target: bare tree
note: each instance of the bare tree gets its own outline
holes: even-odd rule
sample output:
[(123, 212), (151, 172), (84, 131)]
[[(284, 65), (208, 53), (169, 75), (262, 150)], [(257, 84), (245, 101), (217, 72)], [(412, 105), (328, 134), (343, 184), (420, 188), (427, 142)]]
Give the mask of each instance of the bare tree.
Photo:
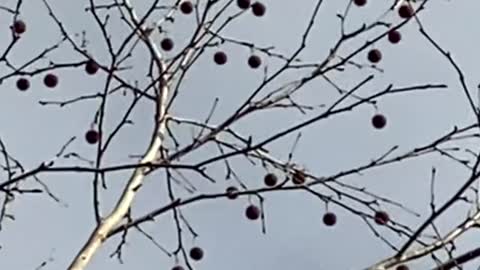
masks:
[[(26, 165), (11, 151), (8, 140), (0, 139), (4, 177), (0, 184), (3, 195), (0, 222), (3, 233), (8, 233), (7, 219), (15, 218), (9, 206), (29, 194), (41, 193), (60, 203), (64, 201), (52, 191), (55, 184), (47, 178), (55, 174), (87, 174), (92, 183), (91, 200), (96, 226), (76, 254), (73, 250), (70, 270), (86, 269), (104, 243), (116, 239), (120, 241), (112, 255), (121, 262), (128, 235), (134, 229), (175, 260), (172, 269), (196, 268), (190, 262), (203, 260), (203, 247), (184, 245), (185, 238), (201, 237), (182, 210), (201, 201), (249, 198), (244, 211), (247, 219), (261, 222), (262, 232), (267, 233), (264, 201), (273, 192), (299, 192), (318, 199), (324, 211), (321, 221), (326, 226), (337, 225), (337, 210), (358, 217), (382, 243), (392, 249), (392, 255), (368, 266), (357, 266), (369, 270), (407, 269), (410, 263), (427, 258), (434, 269), (457, 268), (479, 256), (478, 247), (464, 253), (457, 251), (456, 242), (479, 223), (478, 193), (480, 153), (470, 146), (478, 141), (480, 118), (479, 110), (462, 68), (450, 53), (424, 25), (424, 13), (444, 1), (378, 1), (356, 0), (332, 1), (298, 1), (297, 5), (309, 5), (310, 17), (296, 16), (293, 9), (291, 20), (303, 24), (303, 32), (287, 37), (297, 45), (287, 49), (279, 44), (263, 44), (237, 36), (228, 29), (245, 23), (246, 16), (255, 25), (265, 24), (278, 1), (222, 0), (78, 1), (85, 5), (84, 13), (78, 11), (78, 18), (68, 19), (62, 15), (62, 6), (51, 0), (32, 1), (12, 0), (0, 6), (0, 13), (11, 21), (10, 42), (3, 44), (0, 60), (4, 65), (0, 78), (0, 82), (15, 81), (19, 92), (33, 92), (33, 78), (42, 78), (39, 83), (57, 93), (64, 82), (62, 72), (84, 73), (98, 81), (96, 93), (83, 93), (64, 100), (34, 96), (43, 109), (56, 108), (64, 115), (80, 104), (95, 104), (89, 125), (79, 137), (75, 130), (53, 157), (33, 167)], [(295, 157), (304, 134), (311, 134), (311, 126), (325, 125), (365, 108), (374, 109), (365, 127), (381, 133), (394, 124), (381, 109), (383, 100), (410, 97), (426, 92), (433, 96), (455, 90), (468, 108), (472, 122), (437, 131), (436, 135), (408, 149), (397, 143), (375, 156), (365, 156), (362, 163), (327, 175), (305, 165)], [(410, 165), (433, 155), (460, 166), (470, 173), (465, 179), (453, 179), (459, 184), (446, 200), (438, 200), (435, 192), (438, 167), (430, 165), (431, 178), (423, 179), (429, 186), (429, 215), (421, 215), (404, 204), (409, 198), (399, 201), (350, 179), (375, 170), (384, 170), (399, 163), (407, 171)], [(457, 85), (448, 85), (445, 77), (437, 76), (437, 81), (412, 81), (399, 75), (398, 82), (382, 84), (384, 47), (403, 43), (405, 27), (415, 27), (417, 34), (457, 78)], [(247, 66), (257, 79), (254, 88), (246, 87), (240, 75), (224, 92), (241, 91), (243, 97), (225, 105), (217, 96), (207, 106), (195, 99), (195, 92), (208, 91), (188, 84), (199, 68), (211, 74), (232, 66), (239, 69)], [(16, 50), (31, 33), (32, 22), (21, 12), (34, 3), (39, 6), (37, 17), (49, 22), (48, 32), (55, 32), (59, 39), (37, 52), (21, 56), (15, 54)], [(177, 245), (172, 251), (164, 247), (142, 227), (170, 213), (176, 229)], [(150, 205), (146, 213), (132, 210), (146, 185), (154, 179), (163, 183), (163, 205)], [(314, 53), (316, 59), (311, 59), (311, 39), (320, 34), (324, 14), (334, 14), (338, 23), (335, 27), (337, 36), (324, 38), (329, 50)], [(446, 229), (438, 229), (439, 219), (457, 204), (466, 205), (465, 218)], [(130, 154), (128, 162), (111, 161), (110, 156), (118, 155), (124, 144), (148, 142), (145, 152)], [(146, 118), (151, 124), (150, 130), (139, 129), (118, 145), (118, 137)], [(190, 118), (182, 110), (182, 102), (203, 111), (203, 115)], [(112, 185), (121, 186), (112, 205), (103, 201)], [(96, 151), (83, 154), (73, 146), (77, 141), (94, 146)], [(84, 14), (95, 30), (73, 31), (69, 28), (83, 28)], [(361, 18), (362, 23), (353, 23), (356, 13), (369, 8), (373, 10)], [(405, 214), (422, 220), (418, 225), (399, 218)], [(245, 180), (245, 170), (256, 170), (257, 179)], [(254, 117), (264, 129), (249, 129)], [(120, 183), (117, 173), (129, 174), (128, 180)], [(295, 124), (281, 119), (287, 115), (295, 115)], [(353, 141), (357, 131), (353, 128), (346, 131)], [(184, 18), (189, 18), (188, 29), (179, 26)], [(318, 99), (305, 98), (313, 88)], [(254, 27), (248, 30), (260, 35), (267, 35)], [(208, 189), (198, 188), (207, 182)], [(341, 146), (341, 140), (330, 142)], [(49, 263), (42, 262), (38, 270)], [(348, 151), (335, 154), (348, 155)], [(237, 56), (246, 51), (249, 55)], [(284, 158), (281, 151), (289, 153)]]

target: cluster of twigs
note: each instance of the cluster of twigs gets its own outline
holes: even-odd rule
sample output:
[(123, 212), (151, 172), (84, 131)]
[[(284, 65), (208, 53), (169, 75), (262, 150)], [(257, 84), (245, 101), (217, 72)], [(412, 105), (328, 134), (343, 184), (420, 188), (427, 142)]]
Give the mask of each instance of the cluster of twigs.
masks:
[[(182, 175), (187, 172), (213, 183), (234, 178), (240, 188), (236, 190), (235, 197), (258, 198), (263, 219), (263, 199), (272, 192), (302, 191), (319, 199), (326, 206), (335, 205), (349, 213), (360, 217), (373, 234), (390, 247), (395, 254), (367, 268), (373, 270), (390, 269), (427, 256), (435, 256), (436, 250), (445, 249), (451, 257), (446, 261), (436, 258), (436, 269), (449, 269), (475, 258), (480, 254), (476, 249), (456, 258), (450, 246), (469, 229), (479, 225), (480, 213), (477, 208), (448, 233), (435, 235), (432, 241), (425, 233), (446, 210), (459, 201), (466, 201), (477, 206), (477, 200), (468, 200), (467, 191), (479, 192), (472, 185), (478, 182), (480, 159), (476, 151), (462, 148), (459, 143), (479, 137), (480, 114), (466, 84), (462, 70), (449, 53), (422, 26), (421, 12), (435, 2), (426, 0), (418, 3), (404, 2), (415, 10), (413, 16), (396, 24), (386, 21), (383, 15), (395, 12), (396, 3), (375, 21), (348, 31), (346, 25), (354, 1), (345, 1), (345, 10), (339, 15), (340, 33), (338, 39), (322, 61), (308, 62), (302, 60), (301, 55), (307, 47), (314, 26), (320, 21), (319, 14), (325, 4), (322, 0), (315, 1), (310, 18), (306, 19), (304, 31), (299, 35), (297, 47), (290, 53), (281, 52), (273, 46), (261, 46), (249, 41), (227, 36), (223, 33), (234, 22), (245, 16), (247, 11), (238, 9), (234, 0), (215, 0), (193, 1), (193, 13), (195, 24), (191, 35), (185, 44), (167, 57), (158, 40), (174, 29), (176, 18), (181, 15), (179, 6), (185, 1), (154, 1), (141, 15), (131, 0), (113, 0), (108, 4), (99, 4), (88, 0), (85, 11), (91, 15), (101, 33), (101, 39), (88, 39), (88, 31), (82, 34), (80, 39), (69, 31), (51, 0), (41, 0), (55, 28), (60, 34), (59, 40), (21, 65), (13, 65), (9, 57), (23, 37), (12, 30), (11, 41), (2, 51), (0, 61), (10, 70), (0, 74), (0, 82), (25, 77), (34, 77), (54, 71), (82, 67), (91, 59), (97, 59), (87, 48), (93, 41), (105, 45), (104, 55), (109, 62), (96, 61), (105, 78), (104, 87), (97, 92), (63, 100), (39, 100), (41, 106), (57, 106), (65, 108), (85, 102), (95, 101), (99, 104), (90, 125), (101, 135), (96, 143), (96, 154), (93, 161), (69, 149), (75, 138), (68, 139), (53, 159), (42, 162), (35, 168), (26, 168), (8, 151), (7, 144), (0, 137), (0, 147), (3, 158), (1, 165), (5, 173), (0, 185), (4, 195), (1, 205), (0, 226), (6, 218), (14, 218), (7, 208), (22, 194), (45, 193), (59, 203), (59, 198), (50, 191), (48, 180), (41, 180), (39, 176), (71, 172), (92, 175), (93, 205), (97, 226), (73, 260), (68, 269), (75, 270), (84, 269), (103, 243), (116, 235), (121, 235), (120, 242), (112, 255), (122, 261), (122, 251), (131, 228), (139, 231), (169, 256), (180, 258), (190, 270), (189, 254), (183, 243), (186, 232), (194, 238), (199, 236), (182, 211), (182, 207), (206, 200), (214, 200), (232, 196), (231, 192), (203, 193), (197, 191), (196, 184)], [(432, 141), (403, 152), (396, 146), (363, 164), (328, 175), (317, 175), (303, 167), (293, 159), (294, 146), (286, 160), (275, 156), (269, 149), (272, 144), (327, 119), (350, 113), (363, 106), (376, 106), (381, 98), (424, 91), (441, 91), (448, 86), (443, 82), (428, 82), (403, 86), (389, 84), (368, 95), (362, 92), (374, 79), (374, 75), (366, 76), (349, 89), (341, 88), (332, 77), (332, 73), (347, 76), (346, 68), (371, 69), (373, 75), (383, 71), (375, 65), (365, 65), (358, 58), (391, 32), (411, 23), (416, 24), (422, 36), (452, 67), (457, 74), (466, 101), (478, 121), (470, 125), (458, 127), (439, 135)], [(384, 226), (405, 241), (400, 248), (384, 237), (375, 227), (375, 213), (388, 206), (419, 216), (401, 203), (348, 182), (346, 177), (431, 155), (438, 155), (463, 165), (471, 171), (471, 175), (451, 198), (440, 204), (434, 200), (434, 189), (431, 190), (431, 213), (417, 229), (393, 217)], [(214, 123), (211, 118), (216, 112), (219, 99), (215, 100), (205, 119), (189, 119), (178, 114), (174, 109), (186, 79), (208, 49), (223, 44), (245, 48), (265, 58), (274, 59), (280, 63), (276, 68), (265, 66), (262, 79), (244, 100), (240, 100), (233, 113)], [(150, 137), (135, 138), (149, 142), (147, 149), (138, 159), (130, 163), (105, 165), (104, 158), (116, 138), (127, 126), (134, 124), (133, 112), (141, 104), (149, 104), (154, 112)], [(251, 134), (243, 134), (234, 127), (246, 119), (276, 109), (300, 112), (308, 117), (258, 141)], [(170, 203), (135, 217), (131, 212), (134, 201), (147, 176), (160, 171), (164, 173)], [(239, 169), (231, 164), (232, 158), (243, 157), (253, 166), (262, 166), (266, 173), (274, 171), (282, 175), (282, 181), (273, 187), (253, 188), (243, 181)], [(171, 251), (164, 248), (142, 228), (143, 223), (155, 221), (156, 217), (171, 212), (177, 231), (178, 248)], [(107, 214), (101, 214), (101, 193), (108, 188), (107, 174), (126, 170), (131, 176), (112, 210)], [(322, 79), (339, 93), (336, 99), (320, 105), (304, 104), (296, 99), (306, 87)], [(127, 78), (124, 72), (137, 68), (127, 65), (129, 61), (142, 54), (148, 56), (147, 81), (143, 87)], [(118, 123), (111, 128), (105, 128), (109, 102), (119, 96), (129, 99), (127, 110), (117, 113)], [(50, 61), (45, 67), (40, 64), (61, 46), (69, 46), (76, 60), (60, 63)], [(19, 0), (15, 4), (0, 6), (2, 16), (11, 15), (12, 23), (18, 20), (28, 2)], [(119, 17), (128, 34), (119, 44), (110, 24), (111, 17)], [(195, 162), (181, 161), (211, 145), (219, 150)], [(378, 33), (363, 44), (345, 54), (340, 52), (350, 41), (363, 38), (373, 32)], [(189, 140), (182, 139), (181, 131), (185, 126), (195, 132)], [(209, 168), (220, 164), (225, 167), (225, 175), (209, 172)], [(474, 160), (464, 160), (455, 156), (461, 151), (470, 151)], [(40, 184), (40, 188), (23, 188), (24, 183), (33, 180)], [(304, 183), (291, 183), (299, 172), (306, 179)], [(73, 159), (79, 162), (72, 165), (60, 165), (60, 160)], [(293, 79), (284, 79), (289, 72), (302, 75)], [(173, 186), (181, 186), (187, 193), (177, 194)], [(430, 184), (435, 183), (435, 169)]]

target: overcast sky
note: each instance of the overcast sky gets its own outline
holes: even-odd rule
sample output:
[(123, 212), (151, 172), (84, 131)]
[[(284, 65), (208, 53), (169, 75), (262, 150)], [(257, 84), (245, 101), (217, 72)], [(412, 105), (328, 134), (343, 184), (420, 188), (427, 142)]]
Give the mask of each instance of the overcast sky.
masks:
[[(349, 67), (343, 72), (332, 73), (330, 77), (347, 90), (372, 73), (376, 77), (360, 93), (365, 95), (385, 88), (390, 83), (397, 87), (431, 83), (446, 83), (449, 89), (389, 96), (379, 99), (378, 110), (388, 118), (387, 127), (382, 131), (372, 129), (370, 118), (376, 112), (372, 106), (365, 105), (305, 128), (293, 159), (315, 175), (326, 176), (367, 163), (397, 144), (400, 152), (426, 144), (450, 131), (455, 126), (466, 126), (474, 121), (454, 69), (419, 32), (414, 20), (401, 29), (402, 41), (394, 46), (384, 39), (375, 45), (384, 55), (378, 66), (385, 72)], [(360, 269), (394, 253), (357, 217), (336, 206), (329, 208), (338, 215), (338, 224), (330, 229), (322, 224), (325, 205), (316, 197), (301, 191), (282, 191), (265, 194), (266, 234), (262, 234), (260, 222), (246, 220), (243, 212), (249, 201), (246, 196), (234, 201), (223, 199), (202, 202), (183, 207), (183, 213), (200, 237), (193, 241), (185, 228), (184, 246), (200, 245), (205, 251), (204, 261), (193, 263), (196, 270), (325, 269)], [(39, 105), (38, 101), (65, 100), (102, 91), (106, 74), (89, 76), (80, 67), (58, 70), (59, 86), (50, 90), (42, 84), (43, 74), (33, 77), (29, 91), (21, 92), (15, 88), (16, 77), (5, 79), (0, 86), (0, 136), (10, 154), (22, 162), (26, 169), (31, 169), (52, 158), (72, 135), (79, 137), (67, 149), (91, 160), (95, 159), (96, 147), (85, 144), (83, 135), (89, 128), (100, 100), (87, 100), (63, 107)], [(87, 174), (55, 174), (38, 175), (61, 200), (59, 204), (46, 195), (30, 194), (18, 196), (8, 209), (16, 219), (4, 221), (0, 237), (0, 269), (34, 269), (45, 260), (50, 260), (43, 269), (65, 269), (88, 237), (95, 225), (92, 203), (92, 176)], [(228, 63), (220, 68), (211, 61), (215, 49), (208, 49), (186, 76), (172, 113), (180, 117), (205, 120), (216, 96), (220, 102), (211, 124), (222, 122), (260, 84), (263, 77), (262, 69), (252, 70), (245, 64), (250, 53), (248, 48), (226, 43), (220, 47), (228, 54)], [(468, 176), (469, 170), (443, 157), (431, 155), (425, 157), (347, 177), (343, 181), (394, 199), (421, 214), (420, 218), (394, 207), (385, 207), (392, 217), (415, 229), (429, 213), (431, 167), (437, 167), (436, 200), (441, 203), (450, 197)], [(436, 0), (429, 3), (420, 18), (427, 32), (446, 50), (450, 51), (464, 73), (467, 84), (476, 98), (479, 35), (478, 1), (456, 1)], [(274, 51), (289, 54), (297, 49), (316, 0), (283, 1), (263, 0), (268, 10), (263, 18), (257, 18), (247, 11), (223, 32), (228, 37), (252, 42), (260, 47), (276, 46)], [(92, 261), (87, 269), (170, 269), (175, 261), (137, 231), (131, 230), (123, 254), (124, 264), (109, 256), (120, 242), (118, 237), (109, 239)], [(49, 15), (42, 1), (23, 1), (20, 17), (27, 23), (27, 30), (7, 58), (13, 66), (19, 67), (62, 38), (58, 27)], [(143, 101), (135, 109), (131, 118), (136, 123), (122, 129), (105, 157), (105, 165), (133, 162), (129, 155), (141, 155), (148, 145), (151, 132), (154, 108), (151, 102)], [(89, 51), (101, 64), (109, 65), (109, 56), (97, 25), (90, 13), (83, 11), (90, 1), (49, 1), (54, 11), (71, 35), (86, 31)], [(339, 37), (339, 20), (335, 13), (343, 12), (349, 0), (324, 1), (305, 50), (299, 57), (309, 63), (322, 60)], [(273, 110), (248, 117), (234, 126), (243, 134), (251, 135), (256, 142), (312, 116), (290, 111)], [(148, 177), (133, 207), (133, 216), (139, 216), (168, 202), (164, 173), (158, 172)], [(175, 224), (170, 212), (141, 227), (165, 248), (171, 250), (177, 246)], [(312, 105), (331, 104), (339, 93), (319, 77), (294, 97), (296, 101)], [(361, 23), (372, 23), (391, 3), (370, 0), (364, 8), (352, 8), (346, 24), (347, 31), (355, 30)], [(202, 193), (221, 192), (235, 180), (224, 180), (225, 167), (219, 163), (208, 170), (218, 181), (214, 185), (192, 173), (185, 174)], [(103, 214), (110, 212), (131, 172), (111, 173), (107, 178), (108, 188), (101, 196)], [(134, 68), (123, 73), (132, 82), (137, 80), (140, 87), (149, 84), (145, 75), (149, 65), (145, 47), (140, 44), (138, 52), (126, 62)], [(186, 42), (193, 30), (194, 17), (176, 14), (175, 23), (163, 26), (179, 47)], [(264, 170), (261, 166), (254, 167), (238, 156), (231, 161), (242, 180), (251, 188), (261, 187)], [(44, 67), (50, 62), (65, 63), (84, 61), (66, 42), (28, 70)], [(131, 97), (118, 95), (109, 100), (106, 127), (110, 132), (128, 107)], [(445, 233), (466, 216), (467, 207), (455, 207), (435, 224)], [(280, 159), (286, 160), (297, 133), (271, 144), (269, 150)], [(112, 10), (110, 33), (116, 48), (127, 32), (117, 13)], [(0, 10), (0, 24), (3, 28), (0, 46), (2, 53), (10, 41), (11, 14)], [(374, 31), (344, 46), (340, 52), (345, 56), (382, 31)], [(197, 161), (219, 153), (214, 147), (207, 147), (181, 161)], [(459, 243), (459, 251), (474, 247), (480, 239), (476, 233), (468, 233)], [(289, 72), (273, 83), (269, 89), (308, 73), (304, 70)], [(384, 228), (378, 228), (383, 235), (398, 246), (406, 241)], [(89, 165), (74, 158), (59, 161), (58, 165)], [(278, 67), (280, 62), (261, 56), (270, 71)], [(133, 1), (140, 15), (151, 1)], [(432, 262), (425, 260), (412, 265), (412, 269), (423, 269)], [(389, 13), (384, 21), (399, 23), (397, 13)], [(191, 137), (191, 129), (178, 129), (183, 138)], [(3, 64), (0, 70), (2, 77), (12, 71)], [(23, 187), (39, 187), (32, 178)], [(14, 8), (16, 1), (7, 0), (1, 4)], [(366, 64), (365, 52), (354, 59)], [(239, 9), (233, 4), (226, 13), (233, 14)], [(475, 269), (480, 262), (474, 262), (464, 269)], [(179, 194), (189, 195), (177, 187)], [(475, 150), (474, 140), (469, 145)]]

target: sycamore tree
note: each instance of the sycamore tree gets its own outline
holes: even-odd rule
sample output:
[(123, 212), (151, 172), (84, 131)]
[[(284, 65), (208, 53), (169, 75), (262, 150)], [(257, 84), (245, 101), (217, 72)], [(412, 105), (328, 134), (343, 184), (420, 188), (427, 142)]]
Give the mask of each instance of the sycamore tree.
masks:
[(0, 141), (2, 173), (0, 203), (0, 268), (5, 269), (286, 269), (449, 269), (473, 266), (480, 253), (475, 232), (479, 224), (479, 114), (476, 74), (475, 27), (479, 5), (475, 1), (271, 0), (104, 0), (100, 1), (6, 0), (0, 4), (2, 30), (0, 83), (2, 107)]

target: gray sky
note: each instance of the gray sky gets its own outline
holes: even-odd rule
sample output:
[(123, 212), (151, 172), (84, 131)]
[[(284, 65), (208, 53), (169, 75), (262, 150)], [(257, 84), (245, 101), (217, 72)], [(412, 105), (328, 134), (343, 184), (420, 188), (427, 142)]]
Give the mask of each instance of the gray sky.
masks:
[[(473, 118), (454, 70), (418, 31), (417, 24), (413, 21), (401, 29), (403, 40), (394, 46), (383, 39), (375, 45), (385, 56), (378, 66), (386, 72), (348, 67), (345, 71), (330, 74), (336, 83), (348, 90), (371, 73), (376, 77), (360, 93), (365, 95), (384, 88), (391, 83), (398, 87), (430, 83), (446, 83), (449, 89), (383, 97), (378, 101), (379, 110), (388, 117), (387, 129), (380, 131), (374, 130), (369, 123), (375, 109), (367, 104), (304, 129), (294, 159), (313, 174), (324, 176), (367, 163), (397, 144), (401, 152), (428, 143), (451, 130), (454, 125), (462, 126), (472, 123)], [(249, 199), (205, 201), (185, 207), (183, 212), (200, 236), (193, 242), (185, 229), (184, 243), (187, 247), (196, 244), (205, 249), (205, 259), (194, 264), (196, 270), (239, 269), (361, 269), (392, 253), (391, 249), (375, 236), (361, 219), (335, 206), (330, 207), (338, 216), (338, 224), (330, 229), (323, 225), (324, 204), (317, 198), (299, 191), (265, 194), (267, 234), (262, 235), (260, 223), (247, 220), (243, 213)], [(88, 100), (64, 107), (39, 105), (38, 100), (63, 100), (102, 91), (106, 75), (87, 76), (80, 66), (58, 71), (60, 82), (55, 90), (48, 89), (42, 85), (43, 73), (31, 79), (31, 88), (26, 92), (16, 91), (14, 77), (1, 82), (0, 138), (5, 142), (10, 153), (30, 169), (53, 157), (71, 136), (79, 137), (68, 149), (93, 160), (96, 148), (85, 143), (82, 136), (90, 125), (100, 100)], [(19, 196), (8, 210), (15, 215), (15, 221), (6, 221), (0, 233), (0, 269), (33, 269), (50, 256), (53, 260), (43, 269), (65, 269), (94, 228), (91, 175), (85, 174), (40, 174), (40, 177), (68, 207), (62, 206), (46, 196), (30, 194)], [(228, 53), (229, 61), (223, 68), (214, 65), (211, 58), (216, 49), (209, 49), (190, 71), (183, 84), (173, 113), (181, 117), (202, 119), (206, 117), (215, 97), (221, 100), (211, 123), (220, 123), (241, 103), (262, 80), (262, 70), (250, 70), (246, 64), (250, 51), (246, 48), (226, 43), (220, 48)], [(346, 177), (344, 182), (366, 187), (371, 191), (396, 200), (422, 214), (420, 219), (394, 207), (385, 208), (393, 218), (416, 228), (429, 213), (430, 168), (437, 167), (436, 200), (442, 202), (455, 192), (469, 173), (464, 167), (437, 155), (430, 156), (369, 171), (362, 175)], [(439, 1), (430, 2), (420, 16), (427, 32), (452, 55), (461, 67), (472, 95), (476, 98), (479, 27), (478, 11), (480, 4), (475, 1)], [(261, 47), (274, 46), (276, 51), (288, 54), (297, 48), (316, 1), (312, 0), (286, 1), (263, 0), (268, 9), (265, 16), (257, 19), (248, 11), (223, 32), (228, 37), (250, 41)], [(108, 257), (120, 242), (118, 237), (108, 240), (87, 269), (169, 269), (175, 262), (139, 233), (131, 230), (122, 263)], [(60, 33), (41, 1), (24, 1), (20, 17), (27, 22), (27, 31), (9, 55), (8, 61), (18, 67), (61, 39)], [(123, 128), (106, 155), (105, 165), (131, 162), (130, 154), (140, 155), (147, 147), (152, 125), (152, 103), (144, 101), (135, 110), (131, 118), (136, 124)], [(104, 42), (90, 13), (82, 12), (88, 1), (48, 1), (71, 34), (87, 31), (88, 49), (100, 63), (107, 65), (109, 61)], [(323, 59), (339, 36), (338, 12), (342, 12), (348, 0), (324, 2), (301, 59), (310, 63)], [(243, 134), (251, 134), (256, 142), (309, 117), (314, 113), (303, 115), (294, 110), (286, 111), (275, 110), (248, 117), (234, 126)], [(132, 215), (137, 216), (160, 207), (168, 200), (164, 175), (160, 172), (148, 177), (136, 201)], [(339, 95), (330, 85), (319, 78), (310, 83), (295, 96), (296, 101), (312, 105), (331, 104)], [(170, 212), (143, 226), (163, 247), (170, 250), (176, 247), (176, 232)], [(352, 9), (345, 27), (350, 30), (376, 19), (390, 4), (371, 0), (365, 7)], [(224, 181), (224, 166), (220, 162), (208, 170), (219, 181), (214, 185), (192, 173), (186, 174), (200, 192), (221, 192), (234, 180)], [(109, 189), (102, 194), (102, 212), (110, 211), (130, 173), (111, 173), (107, 179)], [(244, 159), (235, 158), (231, 161), (243, 181), (251, 188), (262, 187), (263, 168), (250, 166)], [(164, 26), (179, 47), (191, 34), (194, 17), (177, 14), (175, 23)], [(142, 46), (128, 63), (135, 68), (125, 73), (127, 78), (143, 86), (148, 83), (145, 74), (149, 61)], [(110, 132), (130, 103), (130, 98), (117, 95), (109, 101), (106, 127)], [(66, 43), (34, 67), (45, 67), (49, 60), (60, 63), (86, 60)], [(455, 207), (436, 223), (444, 233), (465, 216), (467, 207)], [(279, 158), (286, 159), (296, 133), (272, 144), (269, 149)], [(10, 38), (11, 16), (2, 11), (0, 21), (3, 28), (0, 46), (2, 53)], [(115, 45), (124, 37), (127, 30), (113, 11), (111, 33)], [(345, 56), (381, 32), (374, 31), (342, 47), (341, 54)], [(269, 89), (308, 73), (304, 70), (288, 72), (273, 83)], [(476, 233), (467, 233), (458, 247), (460, 251), (473, 247), (479, 238)], [(214, 147), (207, 147), (182, 161), (195, 161), (218, 153)], [(388, 230), (379, 227), (380, 232), (395, 244), (401, 245), (404, 241)], [(277, 69), (280, 61), (263, 57), (270, 71)], [(58, 165), (89, 165), (81, 160), (62, 160)], [(412, 265), (412, 269), (421, 269), (432, 261), (423, 261)], [(386, 17), (386, 21), (399, 23), (397, 15), (392, 13)], [(185, 128), (178, 131), (187, 140), (192, 133)], [(366, 64), (365, 52), (353, 59)], [(1, 77), (12, 72), (1, 64)], [(30, 178), (25, 187), (38, 185)], [(474, 262), (464, 269), (474, 269), (479, 262)], [(137, 2), (139, 14), (146, 7)], [(228, 14), (237, 12), (233, 4)], [(6, 0), (11, 8), (16, 1)], [(187, 194), (177, 187), (178, 194)]]

